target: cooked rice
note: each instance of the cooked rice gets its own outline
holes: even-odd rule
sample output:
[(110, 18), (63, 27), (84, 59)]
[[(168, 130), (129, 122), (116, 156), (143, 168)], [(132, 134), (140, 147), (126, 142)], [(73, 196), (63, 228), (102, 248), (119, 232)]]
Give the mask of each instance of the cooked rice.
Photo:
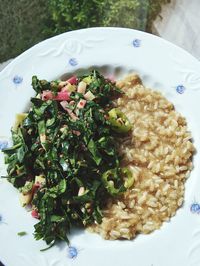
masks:
[(175, 215), (177, 209), (183, 204), (184, 190), (184, 184), (192, 168), (192, 156), (194, 152), (194, 147), (191, 141), (191, 135), (187, 130), (186, 119), (174, 110), (174, 106), (160, 93), (144, 87), (139, 77), (132, 74), (116, 84), (125, 92), (125, 95), (117, 100), (115, 104), (126, 114), (133, 126), (132, 132), (125, 140), (121, 141), (119, 148), (120, 154), (123, 155), (122, 166), (128, 166), (131, 170), (135, 180), (133, 187), (117, 199), (110, 200), (103, 212), (104, 217), (102, 223), (93, 225), (89, 229), (100, 234), (106, 239), (117, 239), (121, 238), (128, 239), (134, 238), (139, 233), (148, 234), (161, 226), (164, 221), (168, 221), (171, 216)]

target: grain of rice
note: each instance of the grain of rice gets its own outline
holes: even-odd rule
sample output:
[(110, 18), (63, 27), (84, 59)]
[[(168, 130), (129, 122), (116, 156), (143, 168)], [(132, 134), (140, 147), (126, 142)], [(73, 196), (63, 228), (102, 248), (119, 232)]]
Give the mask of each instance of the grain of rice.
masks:
[(183, 203), (183, 198), (179, 198), (181, 199), (178, 199), (177, 205), (180, 207)]
[(166, 206), (162, 206), (162, 209), (161, 207), (160, 212), (163, 212), (167, 210), (167, 207)]
[(177, 190), (178, 186), (178, 180), (174, 180), (174, 186)]

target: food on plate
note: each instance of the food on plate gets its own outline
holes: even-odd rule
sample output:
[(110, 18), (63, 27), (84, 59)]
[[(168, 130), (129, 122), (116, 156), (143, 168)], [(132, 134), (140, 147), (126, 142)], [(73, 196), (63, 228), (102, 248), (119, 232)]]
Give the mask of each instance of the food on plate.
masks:
[(12, 130), (13, 147), (4, 150), (5, 155), (5, 161), (8, 165), (8, 179), (20, 192), (20, 201), (23, 206), (30, 206), (32, 216), (38, 220), (34, 234), (36, 239), (44, 239), (48, 245), (52, 245), (58, 240), (68, 241), (68, 234), (71, 227), (75, 225), (87, 227), (90, 231), (99, 233), (106, 239), (132, 239), (139, 233), (149, 233), (160, 227), (162, 223), (170, 218), (183, 203), (184, 195), (184, 184), (192, 168), (192, 156), (194, 152), (194, 147), (184, 118), (175, 110), (173, 105), (160, 93), (145, 87), (138, 75), (133, 74), (118, 82), (111, 81), (94, 70), (89, 74), (79, 77), (73, 76), (67, 80), (62, 81), (58, 80), (50, 82), (33, 77), (32, 82), (36, 95), (31, 101), (32, 105), (28, 113), (18, 115), (17, 120)]
[(67, 235), (72, 225), (80, 225), (87, 226), (95, 222), (101, 223), (102, 219), (101, 211), (109, 197), (115, 197), (123, 192), (133, 184), (133, 177), (129, 168), (119, 166), (121, 159), (117, 150), (116, 139), (128, 135), (131, 131), (131, 126), (125, 114), (113, 106), (113, 100), (119, 97), (123, 92), (116, 87), (115, 83), (104, 77), (94, 70), (91, 74), (79, 77), (73, 76), (65, 81), (53, 81), (39, 80), (35, 75), (32, 79), (32, 85), (37, 95), (31, 99), (31, 107), (28, 113), (18, 114), (15, 125), (12, 129), (13, 147), (4, 150), (8, 174), (8, 179), (20, 192), (20, 201), (22, 206), (30, 206), (32, 216), (38, 220), (34, 234), (36, 239), (44, 239), (46, 243), (52, 245), (57, 240), (68, 240)]
[(175, 110), (173, 104), (168, 101), (160, 92), (146, 88), (138, 76), (133, 74), (126, 77), (124, 80), (118, 81), (116, 85), (124, 92), (121, 97), (115, 100), (115, 106), (127, 116), (132, 126), (131, 133), (120, 141), (118, 149), (122, 158), (121, 165), (130, 169), (134, 178), (134, 185), (120, 196), (109, 200), (106, 207), (103, 211), (103, 216), (102, 223), (93, 225), (90, 230), (100, 233), (105, 239), (117, 239), (121, 238), (128, 239), (134, 238), (139, 233), (148, 234), (161, 226), (164, 221), (168, 221), (171, 217), (175, 215), (177, 209), (183, 204), (184, 198), (184, 184), (192, 168), (192, 156), (194, 152), (194, 147), (191, 139), (191, 135), (188, 131), (185, 118)]

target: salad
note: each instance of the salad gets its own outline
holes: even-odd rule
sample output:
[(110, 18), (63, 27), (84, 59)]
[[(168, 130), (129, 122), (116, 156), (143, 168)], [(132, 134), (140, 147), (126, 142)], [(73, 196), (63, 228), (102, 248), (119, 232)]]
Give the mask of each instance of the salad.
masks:
[(56, 80), (49, 82), (45, 80), (40, 80), (34, 75), (32, 79), (32, 85), (37, 95), (31, 99), (31, 107), (28, 113), (18, 114), (15, 124), (12, 129), (13, 147), (4, 150), (8, 174), (7, 179), (20, 191), (20, 199), (22, 206), (29, 206), (31, 210), (31, 215), (39, 221), (35, 225), (34, 235), (36, 240), (43, 239), (50, 246), (54, 245), (56, 241), (61, 240), (68, 241), (68, 234), (72, 226), (87, 226), (93, 223), (102, 223), (102, 209), (110, 197), (116, 197), (133, 185), (133, 177), (129, 169), (121, 166), (116, 144), (118, 137), (123, 137), (131, 131), (131, 125), (124, 113), (114, 107), (112, 101), (121, 95), (122, 91), (116, 87), (115, 83), (105, 78), (94, 69), (90, 74), (79, 77), (73, 76), (65, 81)]

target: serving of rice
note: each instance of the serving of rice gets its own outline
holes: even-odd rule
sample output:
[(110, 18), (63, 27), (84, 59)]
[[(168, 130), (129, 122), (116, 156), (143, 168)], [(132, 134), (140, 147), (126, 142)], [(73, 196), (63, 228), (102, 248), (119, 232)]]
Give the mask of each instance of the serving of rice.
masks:
[(119, 143), (119, 150), (123, 158), (122, 165), (130, 167), (135, 181), (133, 187), (127, 191), (119, 198), (110, 200), (103, 212), (103, 219), (101, 224), (96, 224), (88, 229), (98, 233), (105, 239), (130, 239), (135, 237), (139, 233), (147, 234), (159, 228), (164, 221), (168, 221), (171, 217), (175, 215), (177, 209), (183, 204), (184, 198), (184, 184), (192, 168), (192, 156), (195, 150), (191, 139), (191, 134), (188, 132), (185, 118), (175, 111), (173, 104), (168, 101), (160, 92), (154, 91), (143, 86), (140, 79), (137, 75), (133, 74), (126, 77), (124, 80), (117, 82), (117, 85), (126, 93), (114, 103), (114, 104), (126, 114), (133, 126), (131, 134), (124, 140)]

